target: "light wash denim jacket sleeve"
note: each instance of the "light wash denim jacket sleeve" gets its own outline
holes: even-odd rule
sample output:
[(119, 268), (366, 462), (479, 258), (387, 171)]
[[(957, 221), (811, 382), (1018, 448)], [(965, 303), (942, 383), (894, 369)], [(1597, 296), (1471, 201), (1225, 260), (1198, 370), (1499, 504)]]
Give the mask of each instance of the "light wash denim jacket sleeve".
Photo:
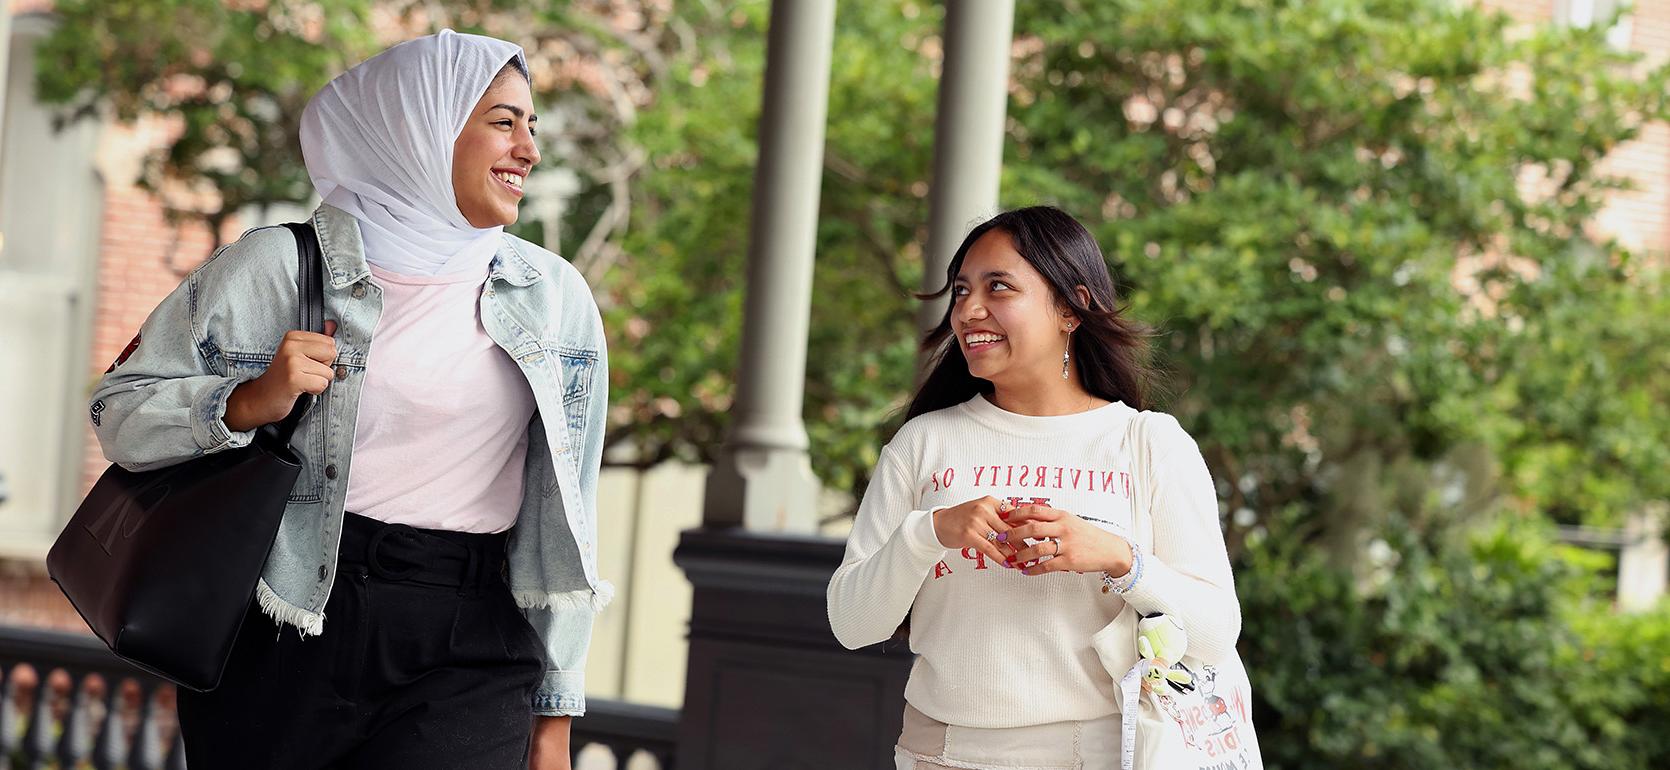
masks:
[[(584, 280), (568, 262), (532, 243), (507, 235), (492, 262), (481, 297), (482, 325), (527, 376), (538, 409), (529, 427), (523, 501), (509, 539), (509, 587), (546, 647), (546, 674), (533, 699), (534, 713), (551, 716), (584, 714), (583, 672), (595, 613), (612, 599), (613, 588), (597, 574), (597, 493), (608, 397), (607, 352), (598, 308)], [(289, 229), (271, 226), (250, 231), (194, 271), (150, 314), (130, 348), (94, 388), (89, 416), (108, 459), (130, 470), (154, 469), (248, 444), (254, 434), (230, 430), (223, 420), (228, 396), (238, 384), (264, 373), (284, 334), (297, 326), (296, 247)], [(383, 298), (364, 260), (357, 220), (325, 204), (312, 217), (324, 255), (326, 317), (338, 322), (336, 378), (301, 424), (292, 443), (305, 460), (257, 589), (257, 600), (264, 613), (309, 635), (324, 633), (325, 605), (334, 580), (361, 384)]]

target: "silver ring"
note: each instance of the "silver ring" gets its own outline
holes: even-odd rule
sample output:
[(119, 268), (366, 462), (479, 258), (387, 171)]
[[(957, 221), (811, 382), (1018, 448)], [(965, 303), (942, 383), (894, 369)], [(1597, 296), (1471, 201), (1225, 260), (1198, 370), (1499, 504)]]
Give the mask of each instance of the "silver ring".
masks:
[(1054, 556), (1059, 556), (1061, 553), (1061, 542), (1060, 538), (1052, 537), (1048, 539), (1055, 545)]
[(999, 535), (996, 531), (989, 531), (986, 537), (987, 540), (994, 543), (998, 541)]

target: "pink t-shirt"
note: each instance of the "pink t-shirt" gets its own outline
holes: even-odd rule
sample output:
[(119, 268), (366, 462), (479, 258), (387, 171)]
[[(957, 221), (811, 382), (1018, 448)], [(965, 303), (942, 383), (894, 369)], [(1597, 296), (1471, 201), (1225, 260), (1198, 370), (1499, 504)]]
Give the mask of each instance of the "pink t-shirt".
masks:
[(424, 528), (480, 533), (502, 532), (515, 524), (521, 503), (528, 427), (536, 407), (531, 388), (513, 359), (488, 336), (480, 320), (479, 303), (485, 275), (473, 273), (407, 277), (372, 267), (373, 279), (383, 291), (384, 309), (373, 335), (357, 417), (346, 510), (376, 519)]

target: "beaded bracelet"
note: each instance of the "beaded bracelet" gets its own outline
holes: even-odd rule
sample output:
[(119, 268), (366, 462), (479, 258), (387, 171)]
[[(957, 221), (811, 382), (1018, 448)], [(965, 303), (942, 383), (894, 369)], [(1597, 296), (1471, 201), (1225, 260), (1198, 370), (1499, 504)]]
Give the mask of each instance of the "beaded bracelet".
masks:
[(1126, 575), (1119, 578), (1115, 578), (1107, 572), (1103, 572), (1102, 579), (1103, 583), (1102, 592), (1107, 593), (1111, 591), (1122, 595), (1130, 591), (1140, 580), (1143, 574), (1144, 564), (1144, 558), (1141, 549), (1132, 548), (1132, 564)]

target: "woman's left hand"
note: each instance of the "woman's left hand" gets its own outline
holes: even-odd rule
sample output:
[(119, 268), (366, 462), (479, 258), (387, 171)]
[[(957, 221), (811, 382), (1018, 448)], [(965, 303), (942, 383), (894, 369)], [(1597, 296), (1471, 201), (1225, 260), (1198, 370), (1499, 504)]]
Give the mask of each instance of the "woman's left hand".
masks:
[(1038, 505), (1021, 506), (1005, 520), (1011, 527), (1008, 536), (1010, 544), (1019, 547), (1028, 539), (1040, 542), (1020, 549), (1015, 558), (1015, 564), (1027, 575), (1037, 575), (1052, 572), (1071, 571), (1083, 573), (1105, 572), (1116, 577), (1125, 575), (1131, 568), (1133, 557), (1130, 543), (1125, 538), (1102, 529), (1066, 511)]

